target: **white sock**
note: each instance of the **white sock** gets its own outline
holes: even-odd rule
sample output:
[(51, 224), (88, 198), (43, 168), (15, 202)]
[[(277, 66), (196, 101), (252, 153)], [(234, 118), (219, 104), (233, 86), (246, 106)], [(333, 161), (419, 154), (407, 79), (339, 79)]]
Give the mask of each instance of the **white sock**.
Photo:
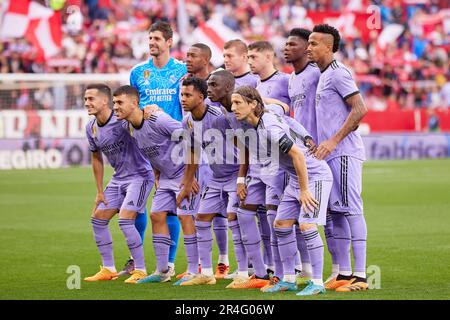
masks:
[(294, 283), (296, 282), (296, 276), (294, 275), (284, 275), (283, 277), (283, 281), (285, 282)]
[(314, 283), (312, 284), (323, 286), (323, 280), (321, 279), (312, 279), (310, 280)]
[(209, 276), (209, 277), (214, 275), (213, 273), (213, 269), (211, 268), (202, 268), (201, 273), (202, 274), (208, 276)]
[(247, 278), (249, 277), (248, 272), (249, 271), (238, 271), (237, 274), (239, 277), (247, 277)]
[(302, 271), (302, 265), (300, 264), (301, 265), (297, 265), (296, 264), (295, 269), (298, 270)]
[(339, 271), (339, 274), (345, 276), (351, 276), (352, 274), (352, 272), (350, 271)]
[(168, 267), (172, 267), (170, 268), (175, 269), (175, 264), (171, 262), (169, 262), (168, 265)]
[(353, 274), (355, 277), (366, 278), (366, 273), (364, 272), (354, 272)]
[(273, 266), (267, 266), (267, 269), (269, 269), (273, 271), (275, 270), (275, 267)]
[(112, 272), (117, 273), (117, 271), (115, 267), (116, 266), (104, 266), (104, 268), (105, 268)]
[(332, 264), (332, 276), (337, 276), (339, 273), (339, 264)]
[(302, 266), (303, 267), (302, 271), (306, 277), (311, 277), (312, 275), (312, 265), (309, 263), (303, 263)]
[(225, 255), (219, 255), (218, 261), (219, 265), (221, 263), (227, 265), (225, 266), (229, 266), (229, 259), (227, 254)]

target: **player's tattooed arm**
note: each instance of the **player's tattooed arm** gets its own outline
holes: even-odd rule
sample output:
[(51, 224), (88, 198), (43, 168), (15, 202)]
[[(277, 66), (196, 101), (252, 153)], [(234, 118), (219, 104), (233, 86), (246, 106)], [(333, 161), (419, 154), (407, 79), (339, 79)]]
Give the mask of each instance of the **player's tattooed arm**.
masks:
[(102, 153), (99, 151), (94, 151), (96, 152), (92, 152), (92, 164), (93, 172), (95, 180), (97, 192), (95, 200), (95, 204), (96, 208), (102, 201), (106, 206), (108, 204), (107, 203), (104, 196), (103, 189), (104, 166), (103, 161)]
[(295, 170), (298, 178), (300, 190), (299, 200), (303, 209), (307, 212), (313, 212), (314, 208), (317, 208), (318, 204), (317, 200), (313, 196), (310, 191), (308, 185), (308, 174), (307, 170), (305, 157), (302, 151), (294, 143), (288, 152), (288, 154), (292, 159)]
[(362, 96), (358, 93), (347, 98), (346, 103), (350, 106), (351, 110), (346, 120), (340, 130), (330, 139), (322, 142), (317, 149), (315, 156), (320, 160), (325, 159), (336, 147), (349, 133), (357, 129), (360, 122), (367, 113), (368, 109), (363, 100)]
[(190, 151), (187, 156), (188, 158), (185, 167), (184, 175), (180, 184), (181, 191), (177, 197), (176, 202), (178, 207), (180, 207), (182, 202), (185, 198), (189, 201), (192, 193), (194, 195), (200, 192), (200, 187), (195, 177), (195, 173), (198, 168), (199, 158), (193, 150)]
[(149, 119), (151, 115), (157, 112), (162, 111), (163, 111), (159, 106), (155, 104), (150, 104), (152, 105), (148, 105), (143, 108), (144, 112), (144, 117), (147, 121)]

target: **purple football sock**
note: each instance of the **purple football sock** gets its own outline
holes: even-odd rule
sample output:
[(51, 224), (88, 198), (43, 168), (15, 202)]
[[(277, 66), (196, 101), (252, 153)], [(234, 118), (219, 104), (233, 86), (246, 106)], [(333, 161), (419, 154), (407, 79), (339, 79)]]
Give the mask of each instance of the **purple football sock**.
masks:
[(346, 218), (350, 226), (352, 239), (352, 246), (354, 261), (354, 272), (366, 272), (366, 251), (367, 229), (364, 215), (360, 215), (347, 215)]
[(302, 233), (307, 245), (308, 250), (311, 261), (312, 269), (312, 279), (318, 279), (322, 280), (323, 269), (324, 259), (324, 253), (323, 242), (321, 237), (316, 226), (313, 228), (302, 232)]
[(197, 235), (198, 253), (200, 260), (202, 268), (208, 269), (212, 267), (212, 243), (213, 241), (211, 227), (211, 221), (196, 221), (195, 223)]
[(93, 227), (94, 238), (96, 242), (99, 251), (102, 259), (102, 266), (107, 267), (115, 267), (113, 255), (113, 251), (112, 238), (108, 227), (109, 221), (104, 219), (91, 218), (92, 227)]
[(237, 213), (239, 224), (241, 229), (242, 237), (243, 242), (249, 259), (252, 263), (255, 270), (256, 276), (260, 277), (264, 277), (267, 273), (261, 253), (260, 247), (261, 243), (261, 238), (255, 218), (256, 213), (255, 212), (239, 208)]
[(197, 274), (198, 272), (198, 266), (199, 256), (197, 242), (197, 238), (196, 234), (191, 234), (193, 235), (184, 235), (184, 242), (187, 260), (188, 265), (187, 270), (189, 273), (193, 274)]
[(238, 271), (244, 272), (248, 270), (248, 263), (247, 256), (244, 245), (242, 239), (240, 227), (237, 219), (232, 221), (229, 221), (229, 227), (232, 233), (232, 237), (234, 246), (235, 257), (237, 262), (238, 267)]
[(271, 246), (274, 263), (275, 270), (274, 271), (274, 276), (279, 277), (277, 278), (283, 279), (283, 266), (280, 255), (278, 247), (278, 240), (276, 234), (275, 235), (274, 223), (276, 216), (276, 211), (272, 210), (268, 210), (267, 213), (267, 217), (271, 231)]
[(351, 237), (351, 232), (349, 224), (346, 218), (343, 213), (336, 213), (331, 213), (333, 224), (333, 236), (335, 243), (336, 255), (337, 253), (340, 274), (344, 273), (348, 274), (352, 272), (351, 263), (350, 251)]
[(266, 266), (271, 266), (274, 264), (270, 241), (270, 228), (267, 216), (266, 206), (259, 206), (257, 210), (258, 224), (259, 230), (261, 235), (261, 239), (263, 243), (263, 260)]
[(146, 271), (145, 263), (143, 247), (142, 239), (140, 235), (135, 226), (135, 219), (127, 219), (119, 218), (118, 220), (119, 226), (121, 230), (125, 237), (129, 251), (134, 260), (135, 265), (135, 269)]
[(295, 229), (296, 233), (297, 247), (299, 251), (301, 259), (301, 263), (311, 263), (310, 257), (306, 242), (302, 233), (300, 229), (298, 228)]
[(156, 258), (156, 271), (161, 272), (165, 272), (168, 268), (169, 250), (171, 243), (171, 239), (169, 234), (153, 234), (153, 245)]
[(214, 231), (217, 244), (219, 253), (221, 255), (227, 255), (228, 253), (228, 221), (226, 217), (220, 216), (216, 216), (213, 220), (213, 229)]
[(328, 250), (331, 256), (332, 262), (332, 264), (336, 265), (340, 264), (338, 262), (338, 256), (336, 250), (336, 244), (333, 235), (333, 223), (331, 215), (327, 213), (326, 220), (326, 224), (324, 227), (324, 233), (326, 240)]
[(275, 233), (278, 239), (278, 246), (280, 255), (283, 265), (283, 269), (284, 275), (295, 275), (295, 257), (297, 250), (296, 237), (294, 231), (292, 227), (284, 228), (279, 228), (275, 227)]

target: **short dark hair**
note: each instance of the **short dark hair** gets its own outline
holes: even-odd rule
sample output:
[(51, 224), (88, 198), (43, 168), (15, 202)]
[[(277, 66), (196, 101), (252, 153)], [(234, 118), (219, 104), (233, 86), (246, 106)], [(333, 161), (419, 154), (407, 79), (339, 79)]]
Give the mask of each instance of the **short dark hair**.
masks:
[(309, 37), (312, 32), (310, 30), (302, 28), (294, 28), (289, 32), (288, 36), (292, 36), (301, 38), (307, 41), (308, 41)]
[(334, 40), (333, 43), (333, 51), (334, 53), (338, 51), (339, 50), (340, 40), (340, 36), (339, 31), (335, 28), (327, 24), (319, 24), (321, 25), (317, 25), (313, 28), (313, 32), (323, 33), (332, 35)]
[(85, 91), (88, 90), (95, 89), (99, 92), (106, 96), (110, 101), (111, 99), (111, 91), (110, 87), (103, 83), (95, 83), (87, 85)]
[(267, 41), (257, 41), (252, 43), (248, 46), (248, 50), (256, 50), (259, 52), (264, 51), (268, 51), (275, 52), (275, 51), (271, 43)]
[(248, 52), (248, 48), (247, 46), (242, 40), (238, 39), (233, 39), (235, 40), (230, 40), (225, 43), (224, 45), (224, 49), (228, 49), (234, 47), (235, 47), (238, 52), (242, 54), (243, 54)]
[(207, 56), (208, 60), (210, 60), (212, 56), (212, 53), (210, 47), (205, 44), (201, 43), (196, 43), (191, 46), (194, 47), (195, 47), (201, 50), (204, 55)]
[(131, 96), (135, 98), (139, 101), (139, 94), (138, 90), (134, 87), (129, 85), (125, 85), (118, 88), (114, 91), (113, 96), (116, 97), (124, 94), (128, 96)]
[(182, 86), (193, 86), (195, 90), (203, 95), (203, 99), (206, 99), (207, 97), (207, 85), (206, 81), (198, 77), (188, 77), (182, 82)]
[(173, 38), (173, 31), (170, 24), (168, 22), (159, 20), (154, 23), (151, 26), (149, 30), (149, 34), (151, 32), (160, 31), (166, 41), (172, 38)]
[(220, 77), (224, 81), (234, 88), (235, 84), (235, 79), (232, 73), (226, 70), (220, 69), (222, 70), (218, 70), (211, 73), (209, 77), (215, 76)]

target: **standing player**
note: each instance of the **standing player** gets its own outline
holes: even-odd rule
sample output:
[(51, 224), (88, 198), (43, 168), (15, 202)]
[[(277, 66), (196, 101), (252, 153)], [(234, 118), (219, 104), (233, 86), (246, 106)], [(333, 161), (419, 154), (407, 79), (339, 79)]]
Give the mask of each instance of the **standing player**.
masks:
[[(216, 267), (215, 276), (218, 279), (224, 278), (229, 272), (228, 243), (228, 224), (227, 217), (222, 215), (219, 212), (213, 219), (213, 227), (217, 244), (218, 245), (219, 253), (218, 263)], [(197, 77), (206, 81), (209, 76), (209, 64), (212, 54), (210, 49), (207, 45), (200, 43), (196, 43), (189, 48), (187, 52), (186, 61), (187, 69), (190, 76)], [(211, 102), (209, 98), (205, 97), (204, 104), (212, 106), (217, 106), (220, 104)]]
[[(211, 221), (218, 215), (228, 217), (230, 228), (232, 232), (239, 269), (244, 277), (248, 278), (246, 253), (241, 238), (241, 233), (236, 215), (237, 208), (239, 204), (236, 193), (236, 180), (238, 175), (239, 167), (237, 160), (237, 151), (231, 141), (227, 145), (226, 130), (231, 129), (226, 121), (222, 121), (223, 115), (221, 108), (204, 104), (204, 100), (207, 95), (207, 84), (202, 78), (190, 77), (183, 81), (181, 100), (184, 110), (188, 112), (183, 121), (183, 128), (188, 131), (191, 143), (191, 151), (196, 154), (196, 158), (200, 157), (201, 151), (207, 157), (207, 161), (212, 172), (212, 176), (202, 194), (200, 205), (196, 219), (196, 224), (199, 252), (202, 267), (201, 274), (195, 277), (188, 276), (180, 281), (182, 286), (192, 285), (215, 284), (217, 279), (213, 274), (211, 258), (212, 248)], [(191, 190), (185, 187), (179, 198), (189, 195)], [(212, 138), (210, 130), (217, 130)]]
[[(96, 243), (102, 257), (102, 266), (99, 272), (93, 276), (85, 278), (86, 281), (113, 280), (119, 276), (116, 271), (113, 256), (112, 238), (108, 227), (109, 221), (119, 211), (119, 225), (127, 241), (128, 248), (135, 261), (135, 269), (131, 272), (131, 276), (125, 282), (134, 283), (147, 275), (145, 265), (142, 240), (135, 226), (136, 213), (142, 211), (146, 205), (147, 198), (153, 185), (153, 174), (150, 164), (139, 150), (136, 144), (124, 128), (122, 122), (115, 117), (111, 108), (111, 92), (108, 86), (101, 84), (88, 85), (84, 95), (85, 107), (90, 115), (94, 115), (95, 119), (89, 121), (86, 131), (92, 156), (92, 165), (97, 188), (97, 193), (93, 215), (91, 220)], [(102, 153), (104, 153), (115, 172), (111, 180), (103, 192), (103, 175), (104, 169)]]
[[(285, 60), (293, 65), (294, 69), (289, 80), (289, 96), (291, 100), (291, 111), (295, 120), (299, 122), (311, 135), (314, 142), (317, 142), (317, 131), (315, 102), (316, 90), (320, 75), (320, 70), (315, 63), (311, 63), (307, 55), (308, 39), (311, 33), (308, 29), (295, 28), (290, 31), (285, 47), (284, 52)], [(338, 275), (339, 269), (332, 231), (333, 226), (330, 214), (327, 213), (327, 222), (324, 228), (324, 233), (326, 238), (327, 246), (332, 258), (332, 273), (325, 283), (325, 285)], [(311, 267), (308, 256), (305, 257), (304, 250), (305, 245), (301, 238), (298, 238), (299, 244), (299, 248), (302, 254), (303, 271), (307, 274), (311, 272)]]
[(225, 69), (233, 74), (235, 78), (235, 86), (236, 88), (243, 85), (248, 85), (254, 87), (257, 85), (258, 77), (252, 74), (249, 69), (248, 62), (248, 47), (242, 40), (236, 39), (235, 40), (231, 40), (225, 43), (223, 52)]
[[(173, 43), (173, 32), (169, 23), (158, 21), (151, 25), (149, 32), (149, 47), (151, 59), (137, 65), (131, 70), (130, 79), (130, 84), (138, 90), (140, 99), (139, 105), (141, 109), (148, 106), (156, 105), (162, 109), (174, 119), (180, 121), (182, 120), (182, 112), (179, 100), (180, 81), (187, 72), (186, 65), (170, 56), (170, 49)], [(172, 275), (174, 275), (174, 264), (180, 229), (179, 222), (175, 213), (170, 212), (167, 216), (167, 223), (169, 227), (172, 242), (170, 247), (169, 262)]]
[[(274, 66), (274, 62), (275, 52), (271, 44), (267, 41), (258, 41), (249, 45), (248, 50), (248, 62), (252, 73), (258, 75), (259, 79), (256, 88), (262, 97), (267, 98), (274, 98), (288, 105), (291, 103), (288, 94), (288, 86), (289, 76), (276, 70)], [(261, 176), (262, 181), (266, 184), (266, 202), (265, 207), (258, 207), (258, 216), (261, 222), (260, 225), (261, 236), (265, 247), (264, 254), (264, 260), (269, 269), (275, 271), (274, 276), (278, 277), (282, 276), (282, 266), (278, 250), (277, 242), (273, 227), (273, 223), (275, 219), (277, 208), (285, 187), (287, 175), (280, 169), (277, 174), (265, 176)], [(296, 268), (301, 269), (300, 260), (297, 255), (297, 261)], [(264, 230), (265, 227), (270, 230)]]
[[(297, 251), (296, 236), (292, 226), (298, 223), (307, 243), (313, 266), (313, 273), (312, 282), (302, 291), (298, 295), (312, 295), (325, 292), (322, 280), (323, 262), (323, 244), (317, 229), (317, 225), (324, 225), (326, 218), (326, 205), (330, 193), (332, 182), (331, 172), (325, 161), (318, 161), (310, 154), (304, 144), (304, 137), (299, 134), (305, 130), (298, 124), (299, 129), (293, 128), (281, 117), (273, 113), (267, 112), (261, 97), (255, 88), (244, 86), (235, 90), (232, 97), (232, 108), (237, 120), (249, 123), (256, 132), (258, 140), (257, 146), (249, 146), (250, 153), (258, 153), (260, 160), (263, 164), (278, 166), (291, 175), (290, 184), (285, 191), (276, 216), (274, 227), (278, 241), (279, 250), (283, 263), (284, 278), (275, 285), (263, 292), (291, 291), (297, 289), (294, 262)], [(273, 151), (273, 146), (278, 146), (277, 153)], [(314, 189), (314, 195), (309, 191)]]
[[(195, 274), (198, 269), (198, 258), (197, 241), (193, 215), (197, 209), (198, 197), (191, 197), (190, 201), (182, 203), (180, 208), (176, 208), (176, 198), (180, 190), (180, 185), (191, 185), (198, 194), (198, 186), (195, 179), (185, 180), (183, 176), (185, 167), (184, 162), (174, 158), (183, 148), (183, 143), (173, 138), (182, 134), (182, 127), (181, 122), (175, 120), (162, 111), (154, 113), (149, 119), (145, 121), (143, 111), (139, 109), (139, 93), (133, 86), (121, 86), (113, 94), (114, 109), (118, 118), (128, 120), (127, 127), (129, 133), (136, 141), (139, 148), (151, 163), (155, 171), (157, 188), (153, 198), (151, 213), (154, 249), (157, 261), (157, 267), (155, 273), (137, 282), (139, 283), (156, 282), (163, 282), (170, 281), (171, 274), (168, 265), (170, 238), (166, 218), (167, 212), (176, 212), (183, 228), (185, 246), (188, 264), (188, 271)], [(193, 166), (187, 164), (188, 170)]]
[[(339, 50), (340, 35), (336, 29), (328, 25), (316, 25), (309, 38), (308, 55), (320, 68), (321, 74), (317, 89), (316, 100), (317, 126), (318, 141), (319, 145), (315, 154), (318, 159), (326, 159), (333, 173), (334, 181), (329, 204), (329, 208), (333, 221), (333, 234), (337, 249), (339, 268), (339, 274), (335, 280), (328, 283), (327, 288), (342, 292), (365, 290), (369, 287), (366, 280), (366, 247), (367, 231), (365, 219), (363, 213), (363, 204), (361, 196), (362, 186), (362, 167), (365, 156), (364, 146), (360, 135), (356, 130), (361, 120), (367, 112), (367, 108), (352, 76), (350, 71), (341, 63), (334, 60), (334, 53)], [(352, 275), (350, 252), (350, 244), (352, 244), (354, 263), (354, 271)]]

